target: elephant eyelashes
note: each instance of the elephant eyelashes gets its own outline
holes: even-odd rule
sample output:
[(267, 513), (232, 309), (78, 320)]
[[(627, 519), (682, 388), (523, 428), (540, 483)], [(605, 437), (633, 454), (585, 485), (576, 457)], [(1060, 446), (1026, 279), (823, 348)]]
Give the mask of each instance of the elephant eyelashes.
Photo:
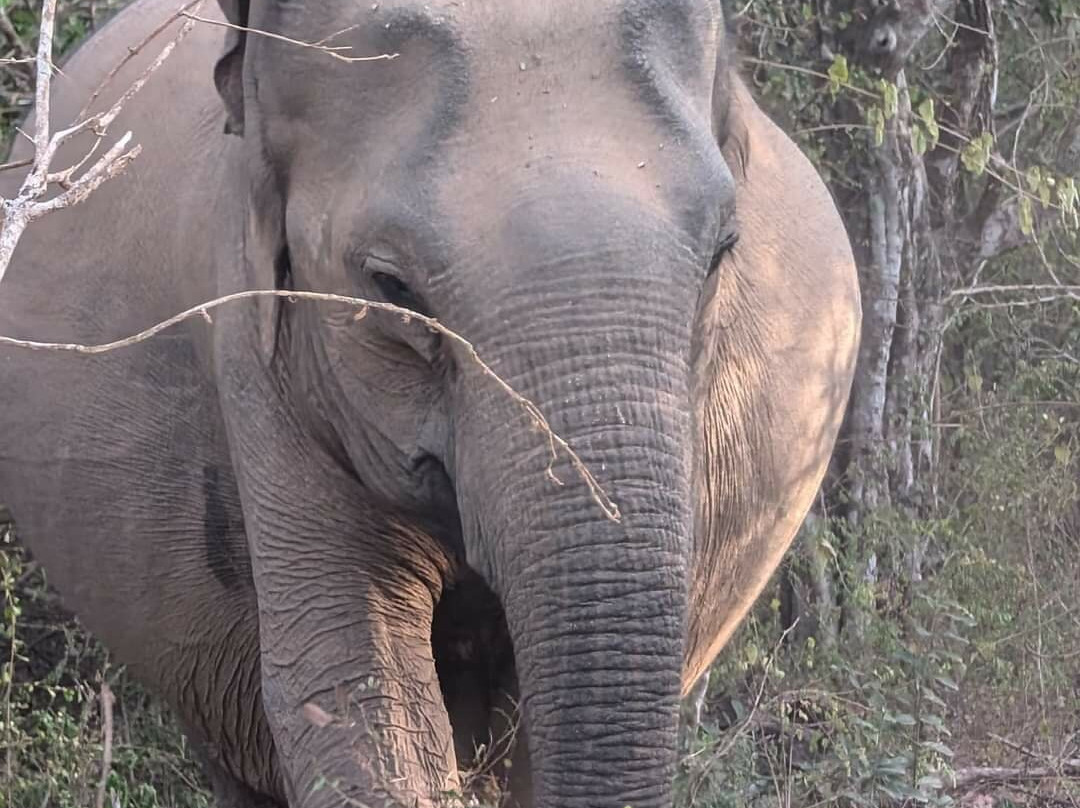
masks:
[(403, 280), (396, 276), (388, 273), (376, 271), (371, 274), (372, 280), (385, 300), (393, 305), (410, 310), (422, 315), (430, 316), (429, 312), (419, 298)]
[(732, 233), (724, 238), (714, 253), (708, 271), (709, 276), (716, 272), (724, 256), (730, 252), (738, 243), (739, 237), (737, 233)]

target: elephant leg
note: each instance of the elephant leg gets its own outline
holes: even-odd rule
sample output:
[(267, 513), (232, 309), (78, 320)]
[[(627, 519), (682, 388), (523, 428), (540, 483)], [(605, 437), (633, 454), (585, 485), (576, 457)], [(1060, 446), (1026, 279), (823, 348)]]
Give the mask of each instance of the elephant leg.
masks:
[(200, 744), (193, 744), (195, 753), (210, 784), (216, 808), (290, 808), (268, 796), (256, 792), (235, 777), (216, 760), (216, 756)]
[(252, 360), (263, 354), (250, 317), (260, 317), (259, 310), (239, 308), (222, 314), (215, 332), (221, 373), (218, 378), (239, 486), (258, 612), (262, 702), (271, 731), (290, 808), (339, 808), (343, 805), (434, 808), (459, 787), (452, 735), (435, 668), (431, 639), (434, 610), (454, 564), (446, 541), (433, 535), (438, 526), (422, 529), (408, 516), (380, 507), (356, 474), (326, 442), (324, 433), (308, 434), (309, 420), (296, 410), (291, 386)]
[(291, 808), (315, 808), (348, 804), (427, 808), (437, 805), (444, 793), (457, 791), (456, 763), (450, 727), (439, 686), (431, 646), (432, 618), (441, 583), (438, 556), (409, 528), (385, 526), (386, 534), (322, 535), (259, 533), (254, 540), (255, 580), (259, 598), (263, 701), (282, 765)]

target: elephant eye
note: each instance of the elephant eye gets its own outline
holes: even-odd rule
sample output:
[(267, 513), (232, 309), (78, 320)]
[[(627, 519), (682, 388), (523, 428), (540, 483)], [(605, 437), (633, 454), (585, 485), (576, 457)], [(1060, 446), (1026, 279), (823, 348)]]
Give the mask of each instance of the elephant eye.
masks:
[(729, 253), (735, 247), (738, 242), (739, 238), (738, 234), (733, 232), (729, 234), (721, 241), (713, 255), (708, 272), (707, 277), (715, 273), (719, 267), (723, 257)]
[(405, 281), (395, 275), (380, 271), (376, 271), (371, 274), (371, 279), (385, 300), (393, 305), (410, 310), (425, 316), (430, 316), (429, 312), (422, 302)]

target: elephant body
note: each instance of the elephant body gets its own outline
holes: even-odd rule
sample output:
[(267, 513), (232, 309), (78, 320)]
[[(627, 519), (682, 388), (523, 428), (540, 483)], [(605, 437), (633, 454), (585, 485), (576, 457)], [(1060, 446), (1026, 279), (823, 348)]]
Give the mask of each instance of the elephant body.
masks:
[[(706, 669), (766, 583), (810, 506), (835, 440), (850, 386), (860, 320), (851, 247), (826, 188), (796, 146), (767, 119), (733, 71), (716, 3), (596, 2), (569, 16), (552, 3), (351, 4), (336, 0), (321, 5), (224, 2), (214, 17), (312, 42), (356, 29), (355, 53), (399, 52), (395, 60), (353, 63), (234, 28), (200, 22), (115, 124), (143, 145), (141, 157), (83, 204), (51, 215), (28, 229), (0, 291), (0, 335), (56, 342), (101, 343), (129, 335), (191, 306), (245, 288), (311, 289), (386, 300), (434, 317), (467, 338), (490, 369), (538, 407), (620, 509), (619, 522), (607, 517), (579, 473), (510, 395), (445, 339), (397, 315), (340, 305), (261, 298), (218, 307), (150, 339), (97, 357), (0, 347), (0, 493), (27, 544), (78, 618), (173, 709), (204, 761), (221, 806), (434, 805), (454, 794), (478, 744), (512, 759), (510, 791), (521, 806), (640, 808), (670, 804), (677, 699)], [(175, 10), (173, 0), (136, 0), (81, 48), (55, 82), (53, 123), (67, 123), (122, 55)], [(156, 53), (153, 45), (120, 72), (109, 92), (120, 93)], [(622, 35), (598, 39), (596, 17), (610, 12)], [(81, 158), (84, 139), (62, 149), (57, 165)], [(524, 718), (513, 743), (510, 721), (519, 701)], [(16, 191), (12, 173), (0, 177), (0, 196)]]

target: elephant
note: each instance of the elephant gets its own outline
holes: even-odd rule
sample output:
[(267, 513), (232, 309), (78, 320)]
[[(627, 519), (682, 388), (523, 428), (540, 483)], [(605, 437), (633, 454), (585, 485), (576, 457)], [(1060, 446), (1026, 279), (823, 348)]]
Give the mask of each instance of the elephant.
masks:
[[(861, 320), (852, 247), (831, 196), (810, 162), (752, 99), (719, 0), (471, 1), (221, 0), (200, 12), (192, 30), (113, 124), (143, 145), (137, 160), (79, 205), (56, 211), (28, 228), (0, 290), (0, 335), (56, 343), (98, 344), (128, 336), (184, 310), (244, 290), (274, 291), (208, 307), (153, 337), (95, 355), (0, 345), (0, 492), (24, 541), (69, 610), (175, 713), (224, 808), (455, 804), (484, 746), (515, 805), (548, 808), (658, 808), (673, 803), (679, 699), (706, 670), (767, 583), (815, 498), (846, 410)], [(97, 104), (118, 96), (153, 60), (161, 44), (130, 50), (176, 12), (177, 0), (135, 0), (70, 57), (52, 92), (53, 120), (69, 122), (115, 66), (126, 61)], [(82, 159), (92, 132), (61, 149), (57, 166)], [(304, 298), (309, 291), (397, 306)], [(11, 197), (18, 179), (5, 173), (0, 194)]]

